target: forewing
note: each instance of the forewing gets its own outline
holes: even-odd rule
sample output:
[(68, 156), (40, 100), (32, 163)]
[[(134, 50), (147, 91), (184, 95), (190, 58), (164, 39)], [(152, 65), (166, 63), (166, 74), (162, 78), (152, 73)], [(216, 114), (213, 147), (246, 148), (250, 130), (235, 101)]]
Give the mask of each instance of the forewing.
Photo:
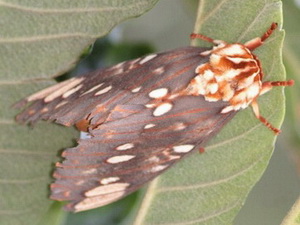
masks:
[[(133, 113), (124, 118), (105, 122), (91, 132), (92, 139), (80, 140), (77, 147), (65, 150), (63, 154), (65, 160), (57, 169), (54, 175), (56, 179), (55, 183), (51, 185), (52, 193), (52, 199), (71, 201), (65, 208), (72, 211), (81, 211), (105, 205), (123, 197), (134, 191), (147, 182), (152, 179), (175, 163), (189, 152), (200, 149), (213, 136), (234, 116), (234, 112), (223, 114), (219, 113), (226, 104), (221, 102), (208, 103), (202, 97), (186, 96), (175, 98), (172, 102), (173, 106), (171, 110), (165, 114), (157, 117), (153, 116), (154, 110), (140, 105), (133, 105), (117, 106), (116, 108), (125, 108), (133, 112), (138, 110), (138, 113)], [(117, 111), (111, 110), (112, 118)]]
[(203, 147), (205, 142), (222, 128), (225, 123), (233, 116), (233, 112), (222, 114), (221, 110), (227, 105), (223, 102), (206, 102), (202, 96), (186, 96), (184, 91), (190, 82), (195, 76), (195, 68), (208, 61), (208, 56), (204, 57), (199, 54), (207, 49), (192, 47), (188, 47), (152, 55), (119, 64), (115, 66), (71, 79), (48, 88), (30, 96), (16, 105), (20, 107), (31, 103), (16, 119), (21, 122), (34, 122), (40, 119), (51, 120), (69, 126), (84, 120), (87, 122), (91, 139), (79, 140), (77, 147), (68, 149), (63, 152), (64, 162), (58, 164), (54, 176), (57, 180), (51, 185), (52, 199), (71, 201), (65, 208), (72, 211), (80, 211), (105, 205), (131, 193), (169, 167), (189, 152)]
[(52, 86), (30, 96), (16, 104), (16, 107), (22, 107), (28, 103), (32, 104), (16, 117), (17, 121), (33, 123), (40, 119), (49, 120), (54, 120), (62, 125), (70, 126), (83, 119), (88, 118), (90, 119), (97, 115), (95, 123), (103, 122), (111, 109), (118, 105), (123, 105), (130, 101), (139, 104), (144, 104), (150, 99), (144, 96), (151, 90), (160, 86), (168, 86), (172, 92), (184, 88), (194, 75), (194, 70), (198, 65), (207, 61), (207, 57), (200, 56), (200, 53), (207, 49), (191, 47), (187, 47), (171, 51), (147, 56), (115, 65), (115, 66), (100, 70), (70, 79)]

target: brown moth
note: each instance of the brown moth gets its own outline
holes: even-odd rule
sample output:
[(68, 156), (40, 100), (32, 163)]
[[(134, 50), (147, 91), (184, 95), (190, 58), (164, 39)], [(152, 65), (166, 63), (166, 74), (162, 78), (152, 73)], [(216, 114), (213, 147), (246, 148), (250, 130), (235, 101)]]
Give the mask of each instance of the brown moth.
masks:
[(275, 86), (290, 86), (294, 81), (263, 81), (264, 76), (259, 59), (252, 52), (264, 42), (278, 26), (274, 22), (265, 34), (244, 44), (235, 43), (231, 44), (219, 40), (215, 40), (199, 34), (192, 34), (190, 38), (199, 38), (215, 44), (213, 48), (185, 47), (162, 53), (153, 54), (73, 78), (47, 88), (28, 97), (16, 104), (17, 108), (30, 104), (24, 111), (17, 116), (17, 121), (25, 123), (34, 123), (40, 119), (51, 120), (66, 126), (76, 125), (78, 129), (89, 133), (90, 139), (80, 139), (76, 147), (67, 149), (63, 152), (64, 162), (56, 164), (57, 168), (53, 175), (56, 181), (51, 185), (51, 199), (69, 202), (64, 209), (77, 212), (90, 209), (111, 203), (129, 194), (157, 176), (193, 150), (198, 150), (202, 152), (206, 142), (214, 136), (240, 110), (249, 106), (253, 107), (254, 115), (277, 135), (281, 131), (273, 126), (259, 113), (257, 101), (259, 96), (269, 91)]

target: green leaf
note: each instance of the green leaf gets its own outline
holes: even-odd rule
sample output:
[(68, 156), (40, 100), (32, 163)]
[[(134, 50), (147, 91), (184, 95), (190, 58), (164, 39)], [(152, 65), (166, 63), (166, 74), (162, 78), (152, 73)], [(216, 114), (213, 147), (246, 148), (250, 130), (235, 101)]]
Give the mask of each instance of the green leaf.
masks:
[(1, 25), (0, 50), (0, 102), (1, 106), (0, 119), (1, 132), (0, 141), (1, 145), (0, 150), (0, 225), (27, 225), (44, 224), (47, 217), (47, 223), (53, 225), (59, 223), (62, 217), (61, 213), (55, 213), (55, 209), (50, 208), (53, 201), (48, 200), (49, 192), (49, 185), (52, 180), (51, 176), (53, 168), (53, 163), (59, 160), (60, 150), (73, 145), (78, 133), (73, 130), (52, 124), (39, 123), (32, 129), (28, 127), (15, 124), (14, 117), (17, 112), (10, 107), (17, 101), (38, 90), (53, 83), (50, 78), (69, 70), (78, 59), (85, 48), (94, 42), (96, 38), (109, 32), (115, 25), (128, 18), (140, 15), (151, 8), (158, 0), (114, 0), (110, 1), (102, 0), (96, 1), (74, 0), (70, 1), (50, 0), (9, 0), (0, 2)]
[[(236, 114), (238, 115), (207, 145), (205, 154), (195, 153), (180, 162), (175, 166), (152, 182), (145, 193), (145, 195), (128, 224), (143, 225), (209, 224), (232, 224), (235, 217), (242, 206), (250, 190), (259, 179), (266, 168), (273, 151), (275, 139), (274, 133), (269, 130), (256, 119), (250, 108)], [(281, 1), (269, 0), (264, 1), (258, 0), (247, 1), (231, 0), (201, 0), (194, 32), (201, 33), (213, 38), (224, 40), (228, 42), (239, 42), (243, 43), (253, 38), (260, 36), (268, 29), (272, 22), (277, 22), (281, 28), (282, 22), (282, 16)], [(281, 57), (281, 51), (284, 32), (279, 28), (266, 42), (265, 44), (255, 51), (261, 61), (265, 76), (264, 80), (285, 80), (285, 74)], [(260, 112), (276, 127), (280, 127), (284, 114), (284, 97), (282, 88), (276, 88), (272, 91), (259, 98)]]
[(300, 198), (298, 199), (297, 200), (292, 208), (281, 224), (282, 225), (300, 225)]

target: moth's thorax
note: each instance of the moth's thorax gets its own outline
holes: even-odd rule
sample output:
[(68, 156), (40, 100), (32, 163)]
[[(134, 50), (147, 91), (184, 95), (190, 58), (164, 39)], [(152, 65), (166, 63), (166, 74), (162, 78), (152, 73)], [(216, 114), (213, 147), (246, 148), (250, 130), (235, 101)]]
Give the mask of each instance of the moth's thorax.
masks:
[(222, 112), (225, 113), (233, 110), (237, 110), (245, 108), (259, 95), (262, 88), (262, 73), (259, 61), (256, 56), (252, 54), (250, 50), (243, 45), (239, 44), (227, 44), (221, 43), (210, 51), (204, 53), (209, 53), (209, 60), (207, 63), (199, 65), (195, 70), (196, 76), (191, 81), (187, 89), (188, 93), (192, 95), (203, 95), (207, 101), (213, 102), (221, 100), (230, 102), (230, 106), (224, 108)]

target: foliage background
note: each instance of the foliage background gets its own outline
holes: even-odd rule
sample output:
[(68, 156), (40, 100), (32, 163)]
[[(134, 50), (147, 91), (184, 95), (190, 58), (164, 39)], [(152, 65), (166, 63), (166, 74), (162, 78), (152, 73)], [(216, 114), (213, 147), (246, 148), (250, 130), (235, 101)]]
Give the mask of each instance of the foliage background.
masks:
[[(288, 94), (290, 103), (285, 126), (284, 133), (279, 139), (276, 149), (269, 166), (266, 172), (258, 184), (254, 188), (241, 212), (235, 220), (235, 224), (241, 225), (254, 224), (279, 224), (299, 194), (300, 183), (298, 177), (297, 171), (299, 159), (299, 123), (299, 117), (298, 113), (295, 109), (299, 103), (298, 99), (299, 93), (296, 85)], [(113, 63), (115, 59), (114, 49), (121, 47), (127, 51), (126, 48), (130, 49), (143, 49), (142, 52), (152, 51), (152, 45), (156, 50), (160, 51), (188, 45), (189, 41), (188, 35), (193, 29), (195, 19), (196, 3), (192, 1), (188, 2), (184, 0), (161, 0), (150, 12), (135, 20), (131, 20), (122, 24), (115, 29), (110, 37), (111, 41), (121, 39), (128, 43), (134, 43), (138, 41), (151, 43), (151, 46), (139, 46), (138, 48), (130, 46), (114, 46), (106, 51), (110, 52), (111, 58), (106, 58), (107, 63)], [(77, 214), (66, 214), (59, 209), (59, 204), (54, 204), (47, 216), (40, 224), (47, 224), (47, 221), (51, 221), (51, 215), (58, 214), (62, 215), (56, 219), (64, 218), (64, 224), (72, 225), (81, 224), (91, 225), (94, 224), (120, 224), (132, 206), (128, 207), (128, 202), (133, 202), (138, 196), (136, 194), (116, 204), (89, 212)], [(300, 11), (293, 0), (284, 0), (285, 20), (285, 26), (287, 29), (287, 39), (284, 54), (289, 74), (295, 75), (293, 79), (298, 80), (300, 70), (298, 65), (300, 52), (298, 46), (299, 35), (298, 16)], [(51, 155), (47, 159), (47, 154), (40, 155), (37, 153), (36, 160), (51, 160), (55, 161)], [(75, 73), (79, 73), (87, 69), (87, 67), (93, 68), (86, 60), (80, 68)], [(50, 140), (43, 151), (47, 152), (47, 149), (58, 148)], [(24, 193), (28, 196), (19, 196), (24, 198), (29, 197), (34, 198), (34, 193), (30, 193), (30, 185)], [(62, 140), (72, 140), (66, 136), (61, 136)], [(68, 146), (72, 143), (65, 142), (63, 146)], [(32, 162), (28, 161), (25, 163), (36, 163), (36, 161)], [(3, 178), (1, 182), (7, 182)], [(25, 133), (27, 128), (19, 128), (25, 130)], [(23, 219), (19, 218), (16, 220), (20, 221)], [(137, 53), (133, 53), (133, 58)], [(45, 172), (49, 169), (45, 167)], [(28, 207), (37, 207), (29, 205)], [(30, 139), (30, 135), (26, 138)], [(23, 214), (16, 214), (19, 216)]]

